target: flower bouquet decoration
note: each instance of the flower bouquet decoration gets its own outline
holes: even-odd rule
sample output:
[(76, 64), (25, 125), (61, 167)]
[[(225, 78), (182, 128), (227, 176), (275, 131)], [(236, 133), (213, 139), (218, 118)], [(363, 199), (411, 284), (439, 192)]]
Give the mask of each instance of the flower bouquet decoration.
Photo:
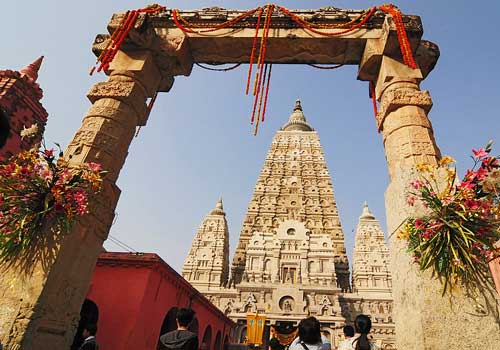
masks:
[(54, 156), (54, 149), (45, 149), (41, 151), (34, 149), (12, 156), (6, 164), (0, 164), (0, 263), (8, 265), (16, 264), (19, 258), (27, 258), (32, 262), (45, 245), (49, 242), (59, 239), (67, 233), (78, 216), (85, 215), (88, 211), (89, 198), (100, 190), (103, 173), (99, 164), (95, 163), (90, 163), (78, 166), (71, 165), (63, 158), (63, 154), (59, 151), (59, 157)]
[(458, 182), (453, 158), (447, 156), (443, 157), (438, 165), (420, 164), (416, 166), (417, 176), (411, 183), (408, 198), (408, 205), (420, 204), (427, 208), (427, 215), (419, 217), (409, 217), (397, 234), (398, 238), (406, 240), (408, 251), (422, 270), (429, 270), (443, 283), (442, 294), (451, 293), (457, 287), (463, 287), (469, 294), (483, 287), (492, 288), (492, 282), (488, 267), (488, 262), (499, 256), (500, 250), (494, 245), (500, 238), (500, 168), (498, 158), (491, 156), (491, 140), (484, 149), (473, 150), (474, 166), (468, 170), (462, 180)]

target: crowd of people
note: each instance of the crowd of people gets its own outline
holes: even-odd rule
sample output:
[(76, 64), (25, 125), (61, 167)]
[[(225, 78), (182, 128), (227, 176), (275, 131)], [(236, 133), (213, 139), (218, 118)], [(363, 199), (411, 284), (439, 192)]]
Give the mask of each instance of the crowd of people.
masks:
[[(310, 317), (301, 320), (298, 326), (298, 336), (289, 346), (288, 350), (332, 350), (331, 342), (325, 336), (321, 334), (320, 323), (315, 317)], [(369, 317), (365, 315), (358, 315), (354, 322), (354, 327), (347, 325), (343, 327), (344, 339), (334, 350), (372, 350), (377, 349), (375, 345), (368, 337), (371, 327), (371, 321)], [(281, 349), (272, 348), (272, 344), (276, 343), (271, 338), (270, 346), (270, 350), (285, 350)]]
[[(344, 339), (339, 345), (332, 349), (332, 345), (325, 335), (321, 334), (321, 329), (320, 322), (314, 317), (309, 317), (301, 320), (298, 326), (298, 335), (289, 346), (287, 350), (375, 350), (377, 348), (374, 343), (369, 340), (368, 335), (371, 329), (371, 321), (369, 317), (365, 315), (358, 315), (354, 322), (354, 326), (346, 325), (343, 329)], [(161, 336), (158, 348), (158, 350), (198, 350), (198, 338), (196, 334), (188, 330), (188, 326), (192, 321), (194, 317), (194, 312), (190, 309), (179, 309), (177, 316), (177, 329)], [(268, 344), (270, 350), (284, 350), (286, 349), (277, 338), (271, 338)]]
[[(331, 344), (325, 335), (321, 334), (320, 322), (314, 317), (309, 317), (301, 320), (298, 326), (298, 335), (289, 346), (287, 350), (374, 350), (378, 348), (369, 340), (368, 335), (371, 329), (371, 321), (369, 317), (365, 315), (358, 315), (354, 322), (354, 326), (347, 325), (343, 327), (344, 340), (337, 346), (333, 349)], [(197, 334), (188, 330), (189, 325), (193, 321), (195, 313), (192, 309), (182, 308), (178, 311), (176, 319), (177, 329), (161, 335), (157, 350), (198, 350), (199, 343)], [(95, 336), (97, 331), (96, 325), (92, 324), (85, 327), (83, 333), (84, 342), (79, 350), (97, 350), (98, 348)], [(284, 350), (287, 348), (281, 344), (277, 338), (272, 338), (268, 342), (269, 350)]]

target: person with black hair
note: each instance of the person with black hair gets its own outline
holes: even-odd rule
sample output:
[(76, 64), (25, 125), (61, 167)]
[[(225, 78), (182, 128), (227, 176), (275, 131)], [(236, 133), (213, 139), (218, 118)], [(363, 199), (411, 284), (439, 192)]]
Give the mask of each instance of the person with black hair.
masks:
[(289, 350), (328, 350), (331, 348), (331, 344), (327, 342), (323, 341), (320, 328), (320, 322), (314, 317), (309, 317), (300, 321), (298, 327), (298, 336), (292, 343), (289, 348)]
[(348, 350), (375, 350), (379, 348), (373, 343), (369, 340), (368, 335), (371, 329), (371, 321), (370, 317), (366, 315), (360, 314), (355, 319), (354, 324), (355, 330), (360, 336), (350, 339), (351, 343), (349, 347), (342, 348)]
[(277, 338), (272, 338), (269, 340), (268, 347), (269, 345), (269, 350), (284, 350), (284, 346), (281, 344)]
[(4, 110), (0, 107), (0, 149), (5, 145), (9, 136), (10, 132), (10, 128), (9, 119), (7, 115)]
[(82, 335), (84, 339), (84, 341), (80, 347), (79, 350), (98, 350), (98, 345), (95, 337), (97, 332), (97, 325), (95, 324), (87, 324), (83, 329)]
[(337, 349), (340, 350), (349, 350), (353, 349), (353, 345), (352, 344), (354, 339), (353, 338), (355, 334), (355, 331), (353, 327), (349, 325), (345, 325), (343, 328), (344, 339), (339, 345)]
[(159, 344), (159, 349), (164, 350), (164, 349), (173, 350), (198, 350), (198, 335), (188, 330), (189, 325), (193, 321), (195, 313), (192, 309), (182, 308), (178, 310), (176, 318), (177, 328), (176, 330), (167, 333), (161, 336)]

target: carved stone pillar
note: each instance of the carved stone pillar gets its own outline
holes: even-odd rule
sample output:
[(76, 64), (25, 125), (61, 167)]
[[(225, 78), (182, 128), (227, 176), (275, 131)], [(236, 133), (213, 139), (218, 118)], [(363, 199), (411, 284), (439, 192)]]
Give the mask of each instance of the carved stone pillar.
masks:
[[(496, 349), (500, 341), (500, 334), (497, 315), (493, 312), (488, 312), (481, 306), (486, 300), (480, 300), (476, 303), (459, 294), (453, 298), (451, 304), (449, 299), (441, 296), (441, 284), (427, 273), (421, 273), (405, 250), (405, 242), (398, 241), (393, 234), (391, 243), (394, 308), (393, 312), (396, 328), (397, 348), (407, 350), (423, 350), (472, 349), (477, 348), (477, 344), (481, 344), (481, 349)], [(377, 119), (378, 126), (382, 133), (390, 179), (390, 183), (386, 192), (386, 207), (388, 231), (391, 236), (407, 216), (418, 214), (418, 207), (411, 207), (406, 203), (405, 192), (410, 179), (415, 175), (411, 173), (415, 165), (422, 162), (436, 164), (441, 155), (435, 141), (432, 126), (427, 115), (433, 103), (428, 92), (420, 90), (419, 85), (422, 75), (419, 69), (413, 70), (385, 55), (382, 59), (376, 87), (376, 95), (381, 104)]]
[(106, 239), (114, 217), (114, 211), (121, 191), (115, 183), (126, 158), (128, 149), (137, 126), (146, 124), (148, 116), (146, 101), (156, 93), (162, 77), (149, 51), (132, 51), (128, 53), (119, 52), (110, 68), (110, 76), (107, 82), (98, 83), (91, 88), (88, 97), (93, 104), (84, 118), (82, 125), (67, 148), (65, 154), (74, 165), (89, 162), (99, 162), (108, 173), (105, 178), (102, 191), (91, 204), (90, 213), (73, 226), (72, 232), (61, 242), (47, 248), (45, 263), (35, 266), (33, 275), (22, 279), (16, 271), (10, 270), (0, 276), (0, 338), (6, 349), (13, 350), (50, 350), (69, 349), (80, 317), (80, 309), (88, 289), (92, 274), (98, 255), (102, 250), (102, 243)]

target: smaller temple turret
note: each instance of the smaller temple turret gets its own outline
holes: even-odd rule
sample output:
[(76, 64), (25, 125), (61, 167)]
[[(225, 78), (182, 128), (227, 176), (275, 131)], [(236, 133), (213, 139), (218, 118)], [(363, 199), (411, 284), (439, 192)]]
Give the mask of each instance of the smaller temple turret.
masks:
[(389, 250), (386, 244), (384, 234), (378, 221), (371, 212), (366, 202), (365, 203), (357, 227), (353, 257), (353, 275), (352, 282), (354, 291), (359, 293), (366, 292), (391, 293), (392, 279), (389, 267), (389, 258), (390, 260)]
[(225, 214), (223, 207), (222, 198), (219, 198), (215, 208), (205, 217), (196, 234), (189, 252), (182, 269), (182, 276), (196, 288), (201, 291), (205, 291), (214, 290), (227, 283), (229, 272), (229, 233)]
[(38, 78), (38, 73), (44, 56), (41, 56), (32, 63), (18, 71), (6, 70), (0, 70), (0, 103), (2, 132), (8, 130), (8, 134), (3, 136), (5, 144), (0, 151), (0, 162), (5, 161), (12, 156), (24, 150), (30, 149), (41, 141), (47, 120), (48, 114), (40, 101), (43, 95), (41, 89), (36, 81)]

